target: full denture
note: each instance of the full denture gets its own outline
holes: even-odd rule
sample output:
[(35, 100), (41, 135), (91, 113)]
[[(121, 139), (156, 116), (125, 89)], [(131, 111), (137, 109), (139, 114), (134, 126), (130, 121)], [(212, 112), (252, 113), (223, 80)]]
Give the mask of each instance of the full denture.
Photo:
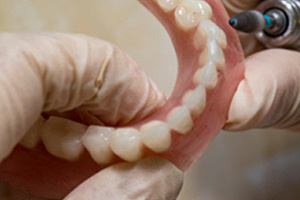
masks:
[[(53, 116), (46, 120), (40, 119), (35, 127), (31, 129), (21, 143), (26, 149), (18, 147), (9, 159), (5, 161), (0, 169), (0, 178), (8, 179), (4, 173), (8, 171), (5, 166), (10, 167), (26, 163), (27, 158), (33, 155), (38, 160), (35, 164), (50, 170), (57, 168), (47, 175), (52, 182), (56, 182), (53, 174), (60, 174), (60, 180), (72, 179), (72, 169), (78, 176), (69, 183), (64, 183), (57, 195), (51, 195), (56, 190), (55, 186), (43, 183), (41, 186), (49, 198), (57, 198), (66, 194), (82, 181), (103, 167), (122, 160), (129, 161), (135, 161), (147, 156), (156, 155), (163, 157), (172, 162), (184, 172), (198, 158), (224, 125), (232, 96), (239, 82), (242, 78), (244, 69), (243, 56), (238, 39), (234, 31), (227, 25), (228, 17), (221, 1), (213, 0), (140, 0), (158, 19), (164, 25), (170, 36), (177, 54), (178, 62), (178, 78), (173, 93), (166, 103), (155, 113), (143, 120), (124, 127), (107, 127), (96, 125), (89, 126), (63, 118)], [(27, 186), (25, 190), (34, 192), (36, 186)], [(21, 175), (23, 179), (33, 173), (28, 171)], [(22, 181), (13, 184), (22, 187)], [(48, 162), (49, 153), (53, 155)], [(66, 174), (62, 173), (65, 169), (69, 170)], [(17, 154), (23, 155), (21, 160)], [(43, 143), (38, 143), (40, 138)], [(68, 132), (63, 131), (67, 127)], [(43, 173), (42, 170), (35, 173)], [(39, 177), (35, 177), (37, 183)], [(17, 169), (21, 170), (20, 165)], [(14, 158), (19, 160), (15, 162)]]

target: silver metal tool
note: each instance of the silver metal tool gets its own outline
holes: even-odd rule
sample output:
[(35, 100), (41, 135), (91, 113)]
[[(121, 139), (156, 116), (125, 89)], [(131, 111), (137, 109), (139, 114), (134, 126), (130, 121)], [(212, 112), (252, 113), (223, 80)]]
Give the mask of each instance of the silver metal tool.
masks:
[(230, 19), (229, 23), (235, 29), (243, 32), (255, 34), (259, 41), (267, 47), (270, 48), (275, 47), (279, 47), (293, 49), (300, 51), (300, 0), (266, 0), (259, 4), (256, 10), (251, 10), (240, 13)]

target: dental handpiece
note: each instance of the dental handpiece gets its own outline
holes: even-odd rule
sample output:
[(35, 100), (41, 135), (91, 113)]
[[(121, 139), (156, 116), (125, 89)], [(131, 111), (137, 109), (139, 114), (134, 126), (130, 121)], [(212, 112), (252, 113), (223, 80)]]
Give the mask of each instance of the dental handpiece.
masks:
[(266, 0), (259, 4), (255, 10), (251, 10), (240, 13), (233, 17), (229, 20), (229, 24), (234, 28), (239, 31), (251, 34), (255, 34), (256, 38), (263, 44), (268, 48), (281, 47), (281, 48), (294, 49), (300, 51), (300, 0)]

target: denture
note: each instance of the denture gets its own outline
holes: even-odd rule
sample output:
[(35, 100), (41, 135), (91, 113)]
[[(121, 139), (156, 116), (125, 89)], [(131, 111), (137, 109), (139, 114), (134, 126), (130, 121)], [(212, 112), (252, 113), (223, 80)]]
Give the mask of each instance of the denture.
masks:
[[(66, 194), (81, 182), (105, 166), (121, 161), (136, 161), (144, 157), (155, 155), (162, 157), (170, 161), (183, 171), (187, 170), (200, 156), (224, 125), (232, 97), (243, 75), (244, 70), (243, 55), (237, 35), (227, 24), (228, 16), (220, 0), (139, 0), (143, 5), (150, 10), (165, 27), (171, 38), (178, 58), (178, 74), (175, 88), (170, 98), (158, 111), (139, 122), (124, 127), (93, 125), (88, 126), (71, 120), (53, 116), (45, 121), (40, 119), (34, 127), (29, 131), (20, 144), (24, 147), (18, 147), (9, 159), (3, 163), (4, 167), (0, 169), (1, 177), (7, 181), (5, 165), (14, 165), (17, 169), (22, 170), (22, 166), (30, 156), (35, 157), (37, 166), (30, 166), (36, 169), (39, 168), (48, 169), (47, 180), (43, 180), (41, 184), (42, 190), (47, 192), (49, 198), (53, 198), (50, 193), (57, 189), (60, 197)], [(35, 178), (39, 183), (39, 173), (45, 173), (41, 170), (27, 172), (22, 174), (24, 181), (30, 176)], [(45, 182), (61, 181), (63, 186), (58, 189), (54, 186)], [(18, 153), (21, 154), (13, 164), (9, 161)], [(69, 183), (64, 182), (72, 177), (72, 173), (76, 173), (76, 178)], [(36, 158), (31, 151), (40, 151), (39, 156), (42, 158)], [(46, 161), (50, 153), (53, 161)], [(22, 186), (23, 182), (16, 182), (15, 185)], [(33, 188), (28, 187), (24, 189), (31, 192)], [(60, 176), (58, 181), (55, 176)], [(69, 170), (63, 173), (65, 169)]]

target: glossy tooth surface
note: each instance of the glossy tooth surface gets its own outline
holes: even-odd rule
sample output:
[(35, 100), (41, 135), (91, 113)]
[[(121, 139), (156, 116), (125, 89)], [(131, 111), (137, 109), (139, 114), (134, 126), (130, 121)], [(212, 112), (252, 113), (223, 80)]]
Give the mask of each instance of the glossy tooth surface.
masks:
[(197, 49), (201, 49), (205, 47), (206, 42), (209, 37), (215, 38), (222, 49), (225, 49), (227, 46), (227, 41), (226, 36), (223, 30), (210, 20), (202, 20), (199, 25), (195, 34), (194, 38), (194, 42)]
[(149, 125), (151, 122), (150, 123), (145, 125), (148, 127), (141, 128), (142, 138), (143, 143), (150, 149), (158, 153), (166, 151), (170, 146), (171, 144), (171, 135), (170, 130), (167, 123), (162, 122), (160, 123), (152, 123), (151, 126)]
[(172, 109), (176, 111), (171, 111), (172, 114), (168, 120), (168, 124), (170, 128), (176, 131), (181, 134), (187, 134), (192, 128), (194, 124), (192, 119), (191, 114), (187, 106), (185, 105)]
[(218, 80), (218, 75), (216, 67), (213, 61), (208, 61), (205, 66), (195, 73), (194, 79), (194, 83), (196, 84), (200, 84), (204, 85), (207, 89), (212, 89), (216, 87)]
[(199, 64), (202, 66), (204, 66), (208, 61), (212, 61), (216, 64), (217, 70), (223, 71), (222, 70), (224, 69), (225, 65), (225, 59), (224, 54), (218, 43), (216, 39), (210, 37), (207, 41), (206, 46), (204, 50), (200, 56), (199, 60)]
[(186, 104), (186, 105), (194, 115), (198, 116), (199, 115), (204, 111), (206, 104), (206, 91), (204, 87), (205, 86), (199, 85), (193, 92), (193, 93), (188, 100)]
[(26, 148), (31, 149), (37, 146), (41, 139), (40, 140), (41, 129), (45, 121), (45, 119), (44, 118), (40, 116), (33, 126), (30, 129), (23, 138), (20, 142), (20, 145)]
[(57, 117), (50, 117), (46, 122), (42, 130), (41, 134), (41, 138), (45, 146), (49, 153), (57, 157), (68, 160), (72, 161), (78, 159), (83, 152), (84, 152), (84, 148), (81, 139), (87, 128), (85, 125), (76, 122), (61, 118)]
[(127, 161), (135, 161), (141, 158), (143, 154), (143, 146), (140, 132), (133, 128), (120, 128), (115, 130), (112, 134), (110, 142), (110, 145), (114, 153), (118, 155), (121, 158)]
[(165, 12), (169, 12), (175, 9), (182, 1), (183, 0), (157, 0), (158, 4), (162, 10), (163, 9)]
[(184, 30), (188, 30), (192, 28), (197, 26), (202, 19), (208, 19), (212, 18), (213, 15), (212, 10), (209, 4), (208, 5), (205, 1), (199, 0), (183, 0), (181, 4), (176, 8), (175, 14), (175, 18), (178, 25)]
[(85, 133), (82, 139), (82, 141), (84, 146), (88, 151), (93, 159), (99, 164), (108, 164), (113, 160), (114, 156), (114, 154), (110, 146), (110, 137), (114, 129), (112, 128), (97, 126), (90, 126)]

